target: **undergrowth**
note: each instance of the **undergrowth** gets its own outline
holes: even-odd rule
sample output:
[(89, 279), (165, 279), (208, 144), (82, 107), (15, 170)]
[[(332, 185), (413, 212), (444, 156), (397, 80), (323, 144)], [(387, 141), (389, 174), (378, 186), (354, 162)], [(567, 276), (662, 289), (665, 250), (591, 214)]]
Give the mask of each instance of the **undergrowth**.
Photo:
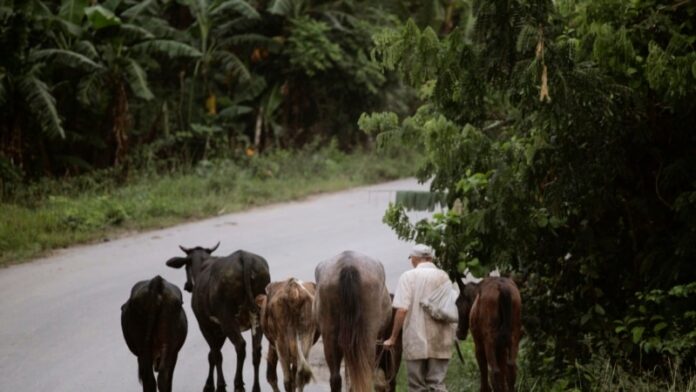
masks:
[(125, 180), (121, 179), (111, 170), (73, 178), (44, 180), (15, 190), (0, 205), (0, 265), (23, 261), (43, 254), (50, 250), (75, 244), (98, 240), (129, 231), (163, 227), (185, 221), (229, 213), (251, 207), (301, 198), (307, 195), (344, 189), (355, 186), (414, 175), (414, 154), (406, 151), (379, 156), (369, 151), (360, 150), (349, 153), (340, 152), (334, 145), (312, 150), (287, 151), (283, 150), (271, 151), (262, 155), (244, 156), (238, 159), (203, 160), (193, 167), (167, 171), (157, 170), (131, 171)]

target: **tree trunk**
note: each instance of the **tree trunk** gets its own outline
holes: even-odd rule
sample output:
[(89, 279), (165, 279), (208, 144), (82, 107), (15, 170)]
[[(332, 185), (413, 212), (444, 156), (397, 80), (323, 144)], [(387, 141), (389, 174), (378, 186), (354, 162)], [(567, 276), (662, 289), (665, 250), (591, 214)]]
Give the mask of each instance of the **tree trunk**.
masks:
[(123, 164), (127, 156), (128, 148), (128, 130), (130, 126), (130, 118), (127, 94), (124, 83), (119, 80), (115, 84), (115, 95), (112, 104), (112, 132), (116, 145), (114, 160), (114, 165)]

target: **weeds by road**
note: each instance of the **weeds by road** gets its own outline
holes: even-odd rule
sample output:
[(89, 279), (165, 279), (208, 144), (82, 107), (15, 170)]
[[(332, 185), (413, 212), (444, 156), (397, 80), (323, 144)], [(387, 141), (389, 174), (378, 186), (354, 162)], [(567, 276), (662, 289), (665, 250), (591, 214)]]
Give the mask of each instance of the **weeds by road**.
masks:
[(234, 212), (255, 206), (297, 199), (312, 194), (335, 191), (361, 185), (413, 175), (412, 153), (404, 152), (382, 157), (368, 151), (356, 151), (347, 155), (330, 146), (316, 151), (279, 151), (232, 160), (202, 161), (196, 167), (164, 173), (160, 170), (131, 174), (128, 180), (120, 181), (114, 178), (113, 173), (105, 172), (70, 179), (45, 181), (16, 191), (9, 200), (0, 203), (0, 265), (23, 261), (55, 249), (75, 244), (98, 240), (129, 231), (163, 227), (185, 221)]

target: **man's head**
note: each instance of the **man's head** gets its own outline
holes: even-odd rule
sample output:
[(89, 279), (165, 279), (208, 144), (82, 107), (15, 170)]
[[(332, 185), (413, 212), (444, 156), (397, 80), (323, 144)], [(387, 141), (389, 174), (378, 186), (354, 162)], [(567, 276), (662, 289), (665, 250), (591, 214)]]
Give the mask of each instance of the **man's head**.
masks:
[(431, 262), (433, 258), (433, 249), (427, 245), (421, 244), (416, 244), (412, 249), (409, 255), (413, 267), (415, 267), (422, 262)]

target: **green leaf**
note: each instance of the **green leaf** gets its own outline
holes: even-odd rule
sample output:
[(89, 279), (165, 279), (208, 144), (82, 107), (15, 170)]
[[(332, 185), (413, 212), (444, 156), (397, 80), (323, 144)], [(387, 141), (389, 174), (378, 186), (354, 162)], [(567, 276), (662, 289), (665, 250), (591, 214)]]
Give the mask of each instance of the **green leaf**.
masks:
[(194, 48), (184, 43), (171, 40), (151, 40), (131, 46), (132, 51), (149, 55), (156, 54), (163, 55), (171, 59), (182, 57), (201, 57), (201, 52)]
[(134, 59), (129, 59), (125, 70), (126, 72), (126, 78), (131, 89), (136, 96), (145, 100), (150, 100), (155, 97), (150, 90), (148, 85), (146, 72), (142, 68)]
[(287, 16), (291, 15), (294, 9), (294, 4), (293, 0), (272, 0), (267, 9), (269, 13), (277, 15)]
[(74, 51), (59, 49), (45, 49), (34, 51), (30, 56), (32, 60), (45, 60), (54, 61), (69, 67), (76, 69), (91, 71), (102, 69), (103, 67), (84, 55)]
[(121, 19), (111, 11), (104, 7), (100, 5), (96, 5), (89, 7), (85, 8), (85, 13), (93, 29), (98, 30), (108, 27), (121, 25)]
[(653, 329), (654, 332), (657, 333), (666, 328), (669, 325), (665, 322), (661, 322), (657, 324), (656, 324), (654, 328)]
[(595, 304), (594, 309), (595, 313), (599, 314), (600, 315), (605, 315), (606, 313), (602, 306), (598, 304)]
[(126, 23), (121, 24), (121, 30), (124, 34), (127, 40), (134, 41), (139, 41), (151, 39), (154, 39), (155, 37), (151, 32), (140, 26), (134, 24)]
[(260, 19), (260, 16), (256, 9), (243, 0), (229, 0), (225, 1), (211, 11), (211, 16), (219, 15), (220, 14), (227, 10), (233, 10), (237, 12), (247, 18), (252, 19)]
[(73, 24), (79, 25), (84, 17), (85, 13), (84, 11), (87, 5), (87, 0), (63, 0), (59, 12), (59, 16), (64, 19)]
[(237, 56), (232, 53), (224, 51), (218, 51), (215, 55), (215, 59), (220, 62), (221, 66), (226, 72), (230, 72), (238, 75), (240, 79), (247, 80), (251, 79), (251, 74), (244, 63)]
[(129, 19), (132, 19), (137, 17), (146, 10), (154, 4), (156, 4), (156, 0), (145, 0), (137, 3), (133, 6), (123, 11), (120, 15)]
[(62, 126), (60, 118), (57, 111), (55, 99), (49, 90), (48, 86), (41, 80), (33, 76), (29, 76), (21, 79), (18, 86), (20, 92), (27, 104), (34, 119), (36, 119), (44, 132), (65, 138), (65, 132)]
[(631, 330), (633, 343), (637, 344), (641, 339), (643, 335), (645, 328), (643, 327), (633, 327)]

